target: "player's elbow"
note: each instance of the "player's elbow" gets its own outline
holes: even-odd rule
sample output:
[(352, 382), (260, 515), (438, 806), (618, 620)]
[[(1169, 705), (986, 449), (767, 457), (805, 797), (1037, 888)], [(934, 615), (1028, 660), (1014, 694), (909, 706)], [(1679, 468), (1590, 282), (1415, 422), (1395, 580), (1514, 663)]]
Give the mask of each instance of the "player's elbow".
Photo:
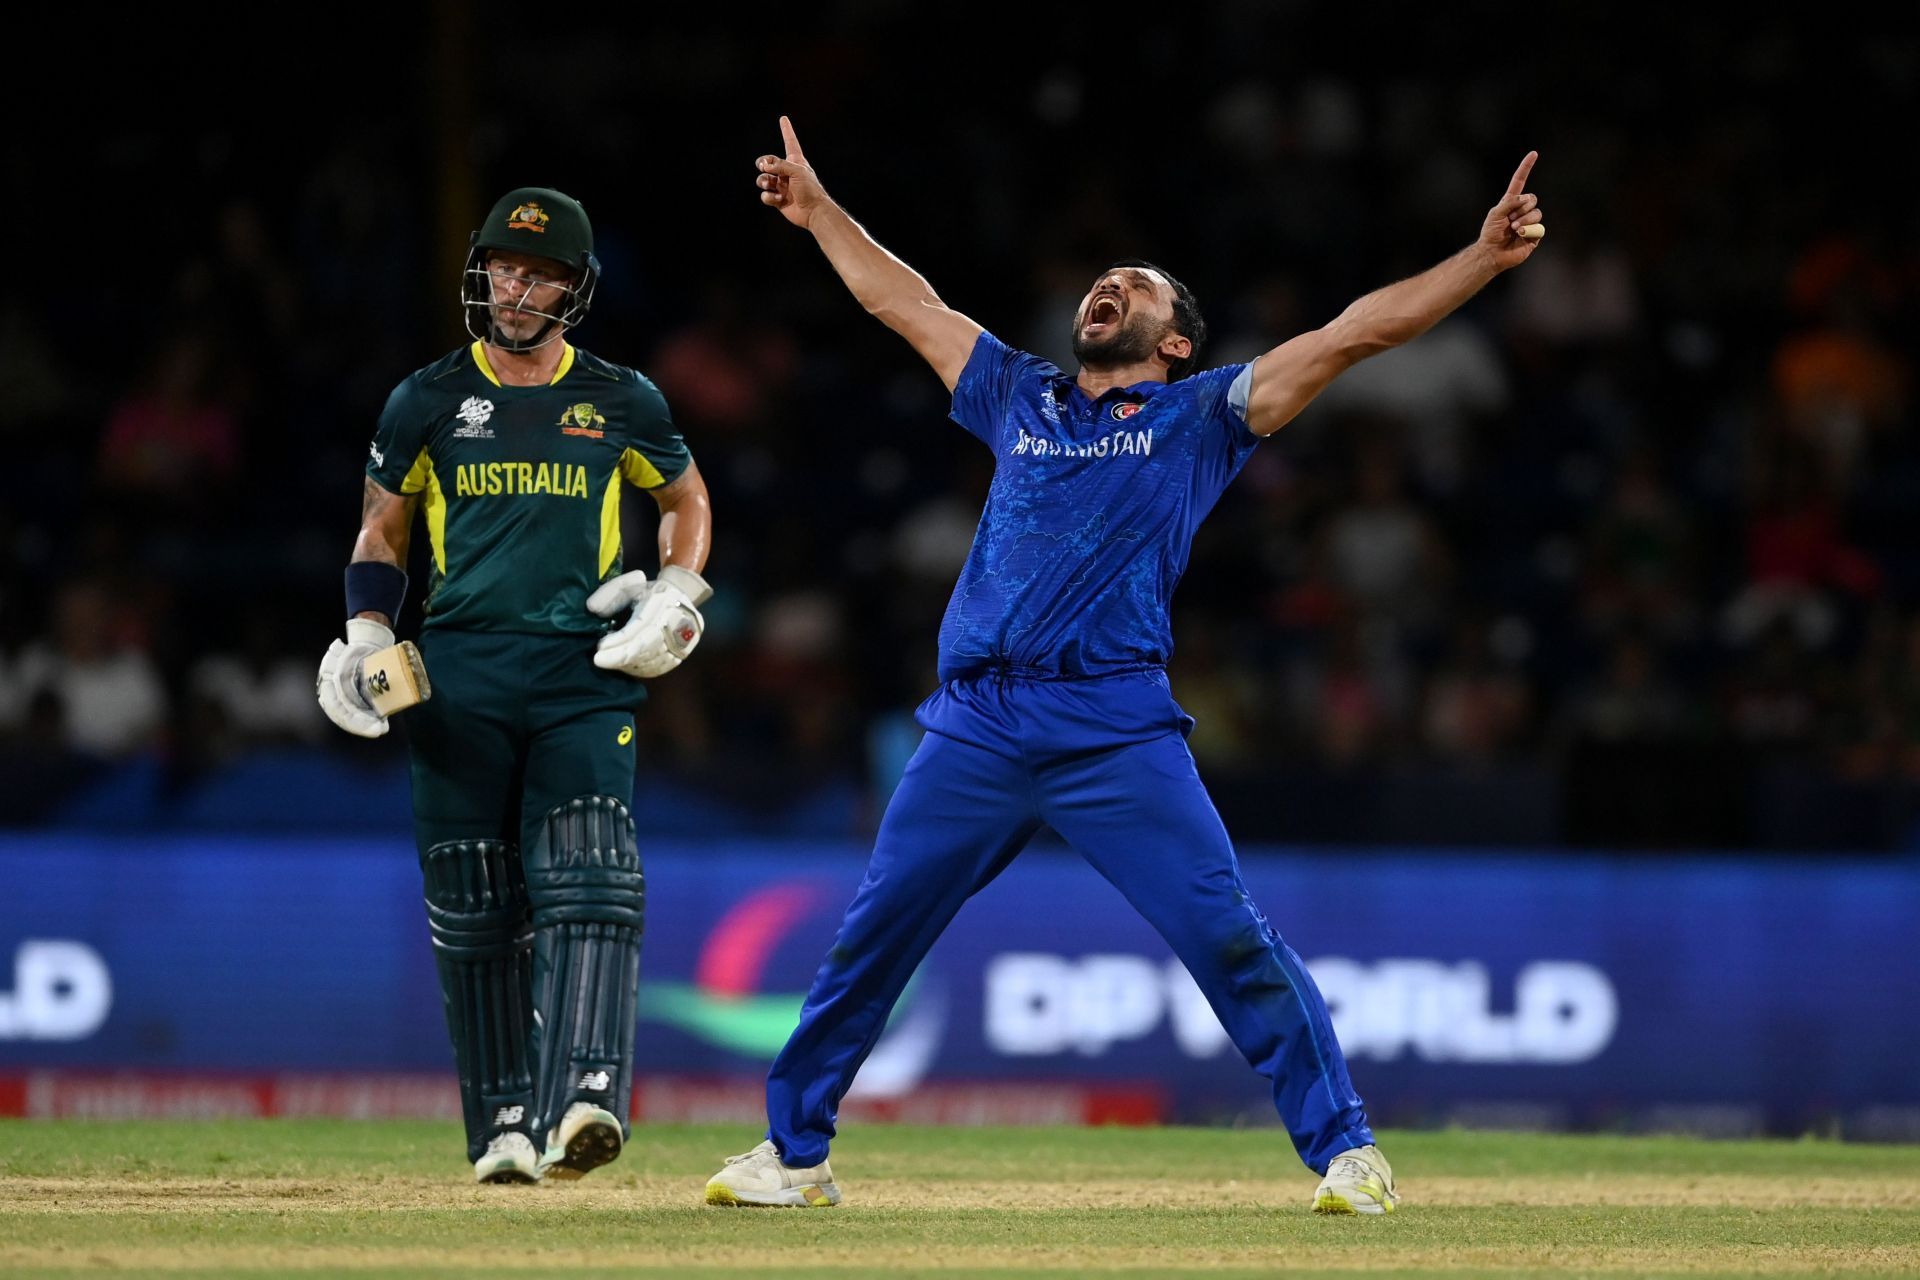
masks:
[(370, 524), (361, 528), (355, 542), (350, 562), (374, 561), (404, 566), (408, 549), (404, 535), (396, 539), (392, 533), (378, 525)]
[(1369, 315), (1364, 317), (1342, 317), (1326, 327), (1328, 358), (1339, 363), (1342, 370), (1349, 368), (1363, 360), (1408, 342), (1423, 330), (1412, 316)]
[(671, 494), (655, 494), (662, 516), (672, 515), (685, 520), (697, 521), (704, 526), (711, 526), (711, 505), (708, 491), (703, 482), (696, 477), (694, 483), (684, 486), (675, 486)]
[(1360, 361), (1393, 345), (1364, 326), (1355, 324), (1343, 317), (1320, 329), (1304, 334), (1279, 349), (1287, 358), (1283, 369), (1291, 374), (1286, 380), (1290, 385), (1314, 388), (1314, 394)]
[(923, 291), (910, 294), (889, 294), (863, 300), (867, 311), (892, 329), (911, 338), (916, 330), (927, 323), (931, 311), (945, 311), (945, 305), (930, 292)]

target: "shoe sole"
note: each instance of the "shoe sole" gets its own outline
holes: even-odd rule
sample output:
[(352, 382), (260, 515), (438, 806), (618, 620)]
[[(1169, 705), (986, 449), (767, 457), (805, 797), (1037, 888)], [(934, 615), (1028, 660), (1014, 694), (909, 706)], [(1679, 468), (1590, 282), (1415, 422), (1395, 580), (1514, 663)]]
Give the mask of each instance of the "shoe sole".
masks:
[(1393, 1203), (1352, 1202), (1347, 1198), (1331, 1192), (1318, 1195), (1313, 1206), (1313, 1212), (1326, 1215), (1382, 1215), (1392, 1213), (1394, 1209)]
[(611, 1122), (610, 1113), (600, 1113), (609, 1116), (607, 1120), (594, 1120), (582, 1125), (567, 1141), (564, 1152), (558, 1160), (544, 1166), (545, 1176), (562, 1181), (577, 1180), (593, 1170), (610, 1163), (618, 1158), (623, 1148), (623, 1139), (617, 1122)]
[(717, 1182), (708, 1182), (705, 1192), (705, 1203), (712, 1206), (744, 1208), (827, 1208), (840, 1204), (841, 1196), (834, 1184), (812, 1184), (791, 1188), (775, 1194), (778, 1198), (746, 1198), (731, 1188)]
[(506, 1166), (476, 1177), (476, 1182), (481, 1185), (529, 1185), (538, 1182), (540, 1178), (538, 1172), (530, 1173), (516, 1166)]

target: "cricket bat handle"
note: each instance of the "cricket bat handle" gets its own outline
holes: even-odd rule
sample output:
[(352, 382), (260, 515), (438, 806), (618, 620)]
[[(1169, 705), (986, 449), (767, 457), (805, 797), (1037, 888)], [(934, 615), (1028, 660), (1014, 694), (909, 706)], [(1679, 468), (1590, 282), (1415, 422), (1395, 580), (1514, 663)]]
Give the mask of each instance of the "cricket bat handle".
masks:
[(382, 716), (390, 716), (427, 700), (431, 695), (431, 687), (420, 652), (412, 641), (403, 641), (368, 655), (361, 664), (362, 687), (375, 712)]

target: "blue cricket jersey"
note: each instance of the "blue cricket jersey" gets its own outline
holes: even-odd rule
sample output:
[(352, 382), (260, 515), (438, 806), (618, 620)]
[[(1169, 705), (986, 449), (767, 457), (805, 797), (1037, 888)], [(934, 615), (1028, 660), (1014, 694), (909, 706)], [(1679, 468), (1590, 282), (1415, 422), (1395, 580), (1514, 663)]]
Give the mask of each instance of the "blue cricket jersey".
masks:
[(982, 333), (954, 389), (951, 417), (995, 451), (996, 471), (973, 545), (942, 622), (938, 674), (943, 681), (997, 666), (1037, 678), (1077, 678), (1164, 667), (1172, 651), (1169, 604), (1188, 559), (1193, 534), (1259, 442), (1244, 420), (1252, 365), (1225, 365), (1172, 383), (1144, 382), (1089, 398), (1060, 368)]

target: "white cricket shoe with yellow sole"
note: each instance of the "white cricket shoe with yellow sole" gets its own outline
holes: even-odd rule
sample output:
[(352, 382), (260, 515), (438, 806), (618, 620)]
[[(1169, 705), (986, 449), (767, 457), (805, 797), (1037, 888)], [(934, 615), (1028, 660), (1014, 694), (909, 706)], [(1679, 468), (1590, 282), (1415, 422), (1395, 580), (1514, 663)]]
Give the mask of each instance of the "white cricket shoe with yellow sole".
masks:
[(575, 1102), (568, 1107), (558, 1125), (548, 1135), (546, 1152), (540, 1159), (540, 1169), (545, 1176), (564, 1181), (579, 1179), (589, 1172), (618, 1158), (623, 1148), (623, 1135), (619, 1119), (608, 1110), (587, 1102)]
[(725, 1167), (706, 1184), (705, 1202), (710, 1205), (727, 1206), (828, 1207), (839, 1204), (841, 1196), (833, 1181), (828, 1161), (802, 1169), (784, 1164), (771, 1139), (743, 1154), (726, 1159)]
[(1386, 1214), (1394, 1212), (1397, 1202), (1390, 1165), (1374, 1145), (1347, 1150), (1333, 1159), (1315, 1194), (1313, 1212), (1325, 1214)]
[(541, 1174), (537, 1152), (531, 1140), (521, 1132), (506, 1132), (495, 1135), (486, 1150), (474, 1164), (475, 1182), (485, 1184), (531, 1184), (540, 1180)]

